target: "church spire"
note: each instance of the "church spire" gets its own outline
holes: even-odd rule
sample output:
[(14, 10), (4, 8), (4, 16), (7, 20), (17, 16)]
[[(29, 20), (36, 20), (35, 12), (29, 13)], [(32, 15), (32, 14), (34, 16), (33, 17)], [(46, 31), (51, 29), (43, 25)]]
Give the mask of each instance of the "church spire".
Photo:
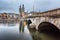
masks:
[(22, 12), (21, 8), (21, 4), (20, 6), (19, 10), (20, 14)]
[(24, 12), (25, 11), (24, 4), (22, 6), (22, 12)]
[(25, 11), (24, 4), (21, 6), (20, 4), (19, 11), (21, 17), (22, 17)]

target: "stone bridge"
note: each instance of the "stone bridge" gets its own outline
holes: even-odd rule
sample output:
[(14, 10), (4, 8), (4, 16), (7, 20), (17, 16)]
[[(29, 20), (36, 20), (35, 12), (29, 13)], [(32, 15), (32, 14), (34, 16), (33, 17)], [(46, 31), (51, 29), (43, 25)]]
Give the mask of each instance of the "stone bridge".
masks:
[[(38, 25), (43, 22), (46, 21), (51, 23), (58, 27), (60, 30), (60, 8), (56, 9), (50, 10), (43, 12), (34, 12), (28, 13), (28, 14), (23, 12), (21, 15), (26, 18), (28, 19), (26, 20), (30, 19), (32, 22), (32, 24), (30, 25), (35, 25), (35, 27), (38, 31)], [(33, 27), (34, 26), (32, 26), (32, 27)]]
[(46, 21), (51, 23), (58, 27), (60, 30), (60, 8), (56, 9), (50, 10), (43, 12), (31, 12), (30, 14), (26, 15), (27, 19), (29, 19), (33, 22), (32, 23), (31, 25), (35, 25), (37, 30), (38, 30), (38, 25), (43, 22)]
[(59, 28), (60, 30), (60, 18), (55, 18), (43, 17), (38, 17), (34, 18), (28, 18), (27, 20), (31, 19), (30, 20), (32, 21), (32, 24), (29, 25), (32, 27), (34, 26), (36, 29), (37, 31), (38, 29), (38, 27), (40, 23), (45, 22), (49, 22), (53, 24)]

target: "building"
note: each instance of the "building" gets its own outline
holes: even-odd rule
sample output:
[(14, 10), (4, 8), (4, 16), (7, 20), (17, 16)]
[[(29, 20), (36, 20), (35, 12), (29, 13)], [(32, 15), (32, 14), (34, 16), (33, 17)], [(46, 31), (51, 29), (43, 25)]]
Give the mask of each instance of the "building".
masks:
[(25, 18), (25, 16), (29, 15), (27, 14), (29, 13), (25, 12), (24, 3), (21, 7), (21, 4), (19, 10), (20, 14), (20, 18), (23, 18), (21, 17)]
[(0, 13), (0, 20), (3, 19), (11, 19), (9, 20), (14, 19), (19, 19), (19, 14), (13, 13)]
[(1, 13), (0, 15), (0, 19), (8, 19), (9, 16), (5, 13)]
[(6, 13), (9, 15), (10, 19), (19, 19), (19, 14), (13, 13)]

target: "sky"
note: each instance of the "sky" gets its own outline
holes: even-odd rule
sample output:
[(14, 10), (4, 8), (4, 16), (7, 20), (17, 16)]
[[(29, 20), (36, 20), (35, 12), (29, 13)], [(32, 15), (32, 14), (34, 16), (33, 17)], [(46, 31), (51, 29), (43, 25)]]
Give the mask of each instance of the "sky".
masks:
[(60, 8), (60, 0), (0, 0), (0, 13), (6, 12), (9, 13), (9, 12), (12, 13), (19, 13), (19, 6), (23, 4), (24, 4), (25, 8), (26, 13), (28, 11), (29, 12), (33, 11), (34, 8), (34, 11), (39, 12), (46, 11), (54, 9)]

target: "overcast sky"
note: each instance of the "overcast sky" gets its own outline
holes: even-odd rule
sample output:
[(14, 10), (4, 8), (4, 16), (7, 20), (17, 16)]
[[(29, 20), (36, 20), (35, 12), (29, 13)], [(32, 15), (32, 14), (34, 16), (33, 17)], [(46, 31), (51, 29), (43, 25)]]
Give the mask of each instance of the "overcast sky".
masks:
[(18, 13), (19, 11), (19, 7), (21, 3), (21, 5), (24, 4), (25, 6), (25, 10), (29, 12), (32, 11), (33, 11), (33, 7), (34, 7), (34, 11), (45, 11), (53, 9), (60, 8), (60, 0), (0, 0), (0, 12), (11, 12)]

